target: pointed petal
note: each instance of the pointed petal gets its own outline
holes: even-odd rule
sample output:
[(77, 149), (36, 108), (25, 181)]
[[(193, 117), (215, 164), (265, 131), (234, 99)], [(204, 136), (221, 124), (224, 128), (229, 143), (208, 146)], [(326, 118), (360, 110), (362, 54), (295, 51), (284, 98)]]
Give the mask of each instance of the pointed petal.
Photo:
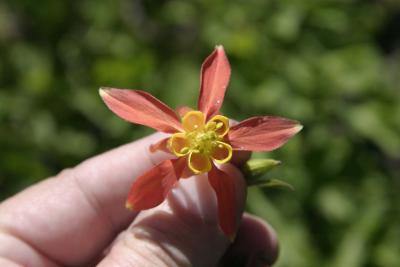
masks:
[(234, 150), (263, 151), (271, 151), (283, 145), (290, 138), (302, 129), (302, 127), (298, 122), (284, 118), (267, 116), (261, 117), (253, 117), (245, 120), (230, 128), (228, 135), (229, 141)]
[(185, 158), (178, 158), (180, 159), (166, 160), (157, 165), (141, 176), (137, 178), (133, 184), (126, 203), (126, 207), (133, 210), (138, 211), (152, 208), (160, 204), (166, 197), (180, 177), (186, 164)]
[(162, 132), (170, 133), (174, 133), (181, 130), (180, 118), (175, 113), (175, 112), (166, 105), (151, 95), (143, 91), (137, 90), (118, 89), (110, 88), (99, 88), (100, 95), (108, 107), (116, 114), (120, 117), (130, 122), (147, 126)]
[(158, 143), (151, 144), (149, 148), (150, 152), (154, 153), (160, 150), (161, 151), (163, 151), (167, 153), (171, 153), (171, 152), (168, 148), (168, 143), (169, 137), (167, 138), (165, 138), (157, 142)]
[[(181, 173), (181, 178), (189, 178), (197, 174), (193, 172), (188, 165), (187, 163), (184, 169), (182, 175)], [(188, 159), (187, 160), (188, 156), (186, 156), (186, 157), (186, 162)]]
[(213, 53), (207, 57), (202, 66), (201, 70), (200, 93), (198, 103), (198, 109), (206, 114), (206, 120), (217, 114), (221, 106), (224, 99), (225, 92), (229, 82), (231, 72), (229, 63), (222, 46), (217, 46)]
[(236, 189), (234, 179), (224, 172), (220, 170), (214, 166), (208, 174), (209, 181), (215, 192), (217, 197), (218, 205), (218, 214), (219, 224), (221, 228), (225, 235), (231, 239), (233, 239), (237, 228), (236, 221)]
[(186, 113), (193, 110), (192, 108), (185, 106), (180, 106), (176, 108), (176, 112), (182, 117), (184, 117)]

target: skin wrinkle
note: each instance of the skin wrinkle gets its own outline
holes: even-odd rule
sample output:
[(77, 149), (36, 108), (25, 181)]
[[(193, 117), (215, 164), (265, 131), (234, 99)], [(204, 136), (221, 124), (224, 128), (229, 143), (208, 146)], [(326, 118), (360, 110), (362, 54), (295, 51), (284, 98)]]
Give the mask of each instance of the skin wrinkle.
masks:
[(128, 229), (124, 229), (124, 230), (118, 233), (118, 234), (108, 245), (101, 253), (102, 258), (103, 258), (108, 255), (113, 247), (120, 242), (121, 242), (127, 233)]
[[(162, 267), (159, 262), (155, 261), (160, 259), (161, 258), (150, 257), (154, 254), (148, 254), (147, 255), (148, 251), (140, 249), (141, 248), (136, 245), (137, 246), (131, 246), (126, 243), (128, 242), (123, 242), (122, 245), (125, 250), (129, 255), (129, 259), (132, 259), (127, 261), (126, 262), (126, 267), (130, 267), (142, 265), (142, 262), (147, 264), (146, 265), (158, 266)], [(127, 258), (123, 258), (124, 260)], [(160, 262), (163, 263), (163, 261)], [(164, 265), (167, 266), (169, 265)]]
[[(134, 240), (141, 242), (133, 242), (136, 246), (139, 244), (149, 251), (148, 255), (157, 255), (157, 259), (161, 260), (166, 266), (191, 266), (189, 259), (186, 255), (174, 247), (183, 247), (175, 244), (184, 243), (183, 237), (176, 233), (172, 232), (166, 232), (155, 224), (146, 225), (146, 220), (155, 220), (158, 214), (154, 214), (144, 220), (143, 225), (141, 223), (134, 225), (134, 227), (130, 229), (130, 236), (134, 236)], [(178, 229), (183, 230), (184, 225), (180, 224)], [(163, 216), (171, 216), (170, 214), (164, 213), (162, 214), (158, 213)], [(159, 266), (158, 264), (153, 266)]]
[[(86, 187), (89, 189), (94, 190), (92, 194), (98, 199), (98, 202), (107, 218), (111, 221), (113, 226), (115, 227), (115, 231), (119, 231), (125, 228), (129, 223), (138, 213), (127, 211), (124, 206), (124, 201), (128, 191), (121, 192), (121, 188), (116, 184), (115, 177), (110, 181), (100, 181), (100, 178), (105, 176), (106, 175), (114, 175), (112, 174), (108, 174), (107, 170), (104, 171), (102, 166), (98, 167), (92, 163), (98, 159), (93, 158), (83, 162), (74, 169), (81, 174), (82, 179), (81, 183), (82, 187)], [(102, 157), (108, 158), (119, 149), (121, 156), (125, 156), (123, 152), (131, 147), (131, 144), (128, 144), (112, 150), (102, 155)], [(121, 175), (121, 184), (130, 184), (130, 182), (124, 181), (128, 178)], [(117, 162), (112, 161), (108, 163), (109, 168), (114, 168)], [(115, 168), (121, 168), (118, 164)], [(90, 180), (84, 179), (88, 176)], [(112, 191), (108, 188), (115, 188)], [(102, 185), (96, 185), (100, 182)], [(125, 168), (122, 163), (122, 168)], [(99, 177), (99, 178), (92, 178), (94, 177)]]
[[(174, 261), (166, 254), (159, 252), (164, 252), (157, 245), (156, 243), (150, 243), (149, 244), (150, 240), (146, 240), (145, 242), (136, 242), (138, 241), (135, 237), (135, 233), (131, 231), (122, 238), (120, 240), (111, 250), (106, 260), (108, 264), (108, 260), (111, 259), (112, 262), (116, 263), (118, 267), (138, 267), (149, 266), (166, 267), (170, 267), (174, 266)], [(141, 230), (139, 229), (135, 229), (135, 232)], [(121, 259), (124, 261), (121, 264)], [(121, 257), (122, 254), (125, 257)], [(103, 265), (106, 266), (111, 266), (109, 265)], [(154, 245), (154, 248), (151, 246)]]
[[(19, 242), (26, 246), (26, 249), (35, 254), (34, 257), (35, 257), (42, 263), (46, 263), (45, 267), (46, 266), (55, 267), (61, 266), (60, 264), (55, 261), (50, 259), (45, 253), (36, 248), (31, 244), (25, 240), (16, 233), (10, 229), (8, 229), (1, 227), (0, 230), (0, 236), (2, 233), (5, 238), (10, 237), (8, 238), (13, 239), (17, 242)], [(22, 260), (17, 262), (9, 256), (5, 259), (17, 264), (21, 264), (21, 266), (25, 266), (25, 264)], [(0, 260), (2, 256), (0, 254)]]
[[(170, 259), (172, 259), (176, 263), (183, 263), (177, 266), (182, 266), (182, 264), (188, 265), (189, 259), (184, 255), (183, 251), (178, 251), (175, 247), (182, 248), (183, 246), (178, 244), (185, 244), (187, 233), (191, 233), (192, 227), (186, 222), (184, 222), (179, 216), (179, 221), (175, 213), (164, 211), (158, 211), (134, 224), (130, 229), (136, 239), (149, 242), (157, 247), (161, 248), (163, 252), (168, 254)], [(179, 231), (165, 231), (170, 228), (179, 229)], [(168, 204), (163, 206), (169, 209)], [(164, 223), (160, 225), (161, 220)]]
[(160, 229), (153, 227), (139, 226), (131, 229), (130, 233), (133, 235), (136, 240), (140, 240), (142, 242), (137, 242), (136, 245), (139, 244), (145, 248), (143, 252), (147, 250), (151, 252), (147, 255), (157, 255), (157, 259), (159, 260), (167, 266), (172, 266), (172, 264), (179, 266), (190, 266), (187, 259), (181, 259), (176, 253), (171, 251), (168, 247), (168, 241), (172, 241), (173, 238), (169, 237), (167, 233), (164, 232)]
[[(13, 228), (9, 227), (7, 223), (4, 224), (0, 219), (0, 233), (4, 233), (5, 235), (15, 239), (20, 242), (24, 244), (35, 253), (34, 257), (38, 257), (51, 264), (51, 265), (48, 266), (62, 266), (56, 262), (54, 259), (52, 259), (45, 253), (35, 246), (29, 242), (18, 233), (18, 231), (14, 231)], [(54, 180), (55, 178), (56, 177), (51, 177), (47, 179), (50, 180)], [(9, 259), (13, 262), (15, 262), (13, 260)], [(21, 263), (16, 263), (19, 264)]]
[[(114, 254), (109, 253), (107, 257), (107, 262), (108, 266), (117, 267), (126, 267), (126, 266), (119, 264), (121, 263), (117, 260), (121, 258), (119, 257), (115, 257)], [(100, 265), (95, 265), (98, 266), (102, 266)]]
[(84, 198), (92, 209), (96, 212), (97, 216), (107, 225), (108, 225), (109, 229), (113, 236), (118, 232), (117, 228), (113, 223), (109, 216), (106, 215), (99, 202), (94, 194), (90, 194), (87, 190), (86, 191), (80, 182), (76, 175), (76, 171), (72, 169), (70, 173), (70, 178), (75, 182), (76, 186), (78, 189), (82, 194)]
[[(97, 208), (93, 202), (95, 200), (91, 200), (89, 194), (78, 180), (76, 168), (73, 168), (62, 172), (64, 176), (58, 177), (57, 175), (56, 179), (59, 179), (67, 185), (72, 186), (79, 195), (82, 196), (81, 201), (86, 204), (88, 208), (94, 215), (91, 219), (96, 222), (96, 226), (98, 229), (100, 224), (103, 233), (107, 233), (108, 237), (103, 237), (102, 242), (97, 242), (95, 246), (99, 247), (99, 245), (106, 246), (108, 242), (103, 244), (104, 239), (109, 239), (113, 237), (118, 232), (113, 227), (108, 216), (104, 212), (100, 211), (102, 208)], [(72, 262), (68, 262), (68, 266), (84, 266), (94, 258), (98, 255), (92, 249), (91, 251), (86, 248), (87, 257), (90, 256), (90, 258), (76, 260)], [(86, 246), (91, 246), (91, 244), (88, 244), (86, 239)], [(96, 197), (92, 194), (94, 199)], [(65, 259), (69, 257), (64, 257)], [(66, 259), (63, 261), (67, 261)]]

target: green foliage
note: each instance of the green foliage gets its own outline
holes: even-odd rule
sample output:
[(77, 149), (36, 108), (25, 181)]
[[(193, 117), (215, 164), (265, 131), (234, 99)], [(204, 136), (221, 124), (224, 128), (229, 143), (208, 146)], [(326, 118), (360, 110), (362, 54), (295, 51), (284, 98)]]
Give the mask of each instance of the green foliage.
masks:
[(102, 102), (97, 91), (100, 86), (145, 89), (172, 106), (196, 103), (200, 64), (217, 43), (225, 45), (233, 70), (232, 79), (223, 110), (225, 114), (239, 120), (252, 115), (269, 114), (284, 116), (301, 121), (305, 129), (282, 149), (253, 157), (271, 157), (282, 161), (284, 165), (272, 171), (274, 177), (279, 177), (293, 185), (296, 191), (250, 188), (248, 199), (248, 210), (268, 219), (279, 233), (281, 252), (277, 267), (344, 266), (400, 266), (399, 188), (400, 184), (400, 41), (399, 32), (400, 6), (396, 0), (368, 1), (346, 0), (296, 0), (242, 1), (238, 0), (100, 1), (95, 0), (57, 1), (5, 0), (0, 5), (0, 200), (45, 177), (50, 176), (91, 156), (149, 133), (144, 127), (130, 125), (113, 115)]

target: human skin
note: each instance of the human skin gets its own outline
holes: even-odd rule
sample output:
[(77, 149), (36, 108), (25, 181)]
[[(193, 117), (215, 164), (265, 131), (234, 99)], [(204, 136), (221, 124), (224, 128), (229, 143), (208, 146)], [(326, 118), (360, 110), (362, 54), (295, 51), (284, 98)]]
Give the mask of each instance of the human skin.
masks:
[[(256, 217), (243, 213), (246, 196), (246, 187), (242, 174), (234, 165), (224, 164), (224, 171), (229, 172), (235, 181), (237, 189), (237, 220), (241, 222), (235, 242), (231, 243), (218, 227), (216, 198), (213, 190), (203, 175), (180, 180), (176, 187), (170, 193), (166, 201), (155, 208), (137, 213), (126, 209), (124, 204), (131, 185), (135, 178), (171, 155), (163, 152), (150, 153), (148, 149), (150, 144), (160, 140), (162, 134), (154, 134), (147, 137), (104, 153), (85, 161), (73, 168), (64, 170), (56, 176), (44, 180), (7, 199), (0, 204), (0, 266), (8, 267), (21, 266), (31, 267), (76, 266), (127, 267), (136, 266), (232, 266), (232, 263), (242, 263), (248, 266), (270, 266), (277, 258), (277, 241), (275, 233), (267, 223)], [(246, 159), (248, 154), (238, 155), (232, 160), (236, 165)]]

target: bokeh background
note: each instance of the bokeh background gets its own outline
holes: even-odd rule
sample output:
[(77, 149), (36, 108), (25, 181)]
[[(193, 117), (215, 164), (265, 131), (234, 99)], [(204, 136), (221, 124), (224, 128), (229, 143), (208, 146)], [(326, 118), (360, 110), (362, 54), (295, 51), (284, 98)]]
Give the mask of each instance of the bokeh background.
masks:
[(86, 158), (150, 133), (145, 127), (135, 126), (122, 121), (109, 111), (98, 96), (98, 87), (106, 85), (123, 88), (145, 89), (172, 106), (187, 104), (195, 106), (198, 93), (200, 64), (218, 43), (224, 45), (233, 69), (232, 79), (223, 109), (224, 113), (239, 120), (253, 115), (272, 114), (299, 120), (305, 125), (305, 129), (284, 147), (272, 153), (257, 155), (282, 160), (284, 164), (272, 173), (273, 177), (285, 180), (295, 187), (295, 191), (253, 188), (249, 192), (247, 210), (269, 220), (279, 234), (281, 254), (276, 266), (313, 267), (400, 266), (400, 2), (396, 0), (249, 0), (245, 1), (199, 0), (192, 1), (176, 0), (153, 1), (147, 0), (82, 0), (78, 1), (62, 0), (2, 0), (0, 8), (0, 200), (42, 179), (74, 165)]

